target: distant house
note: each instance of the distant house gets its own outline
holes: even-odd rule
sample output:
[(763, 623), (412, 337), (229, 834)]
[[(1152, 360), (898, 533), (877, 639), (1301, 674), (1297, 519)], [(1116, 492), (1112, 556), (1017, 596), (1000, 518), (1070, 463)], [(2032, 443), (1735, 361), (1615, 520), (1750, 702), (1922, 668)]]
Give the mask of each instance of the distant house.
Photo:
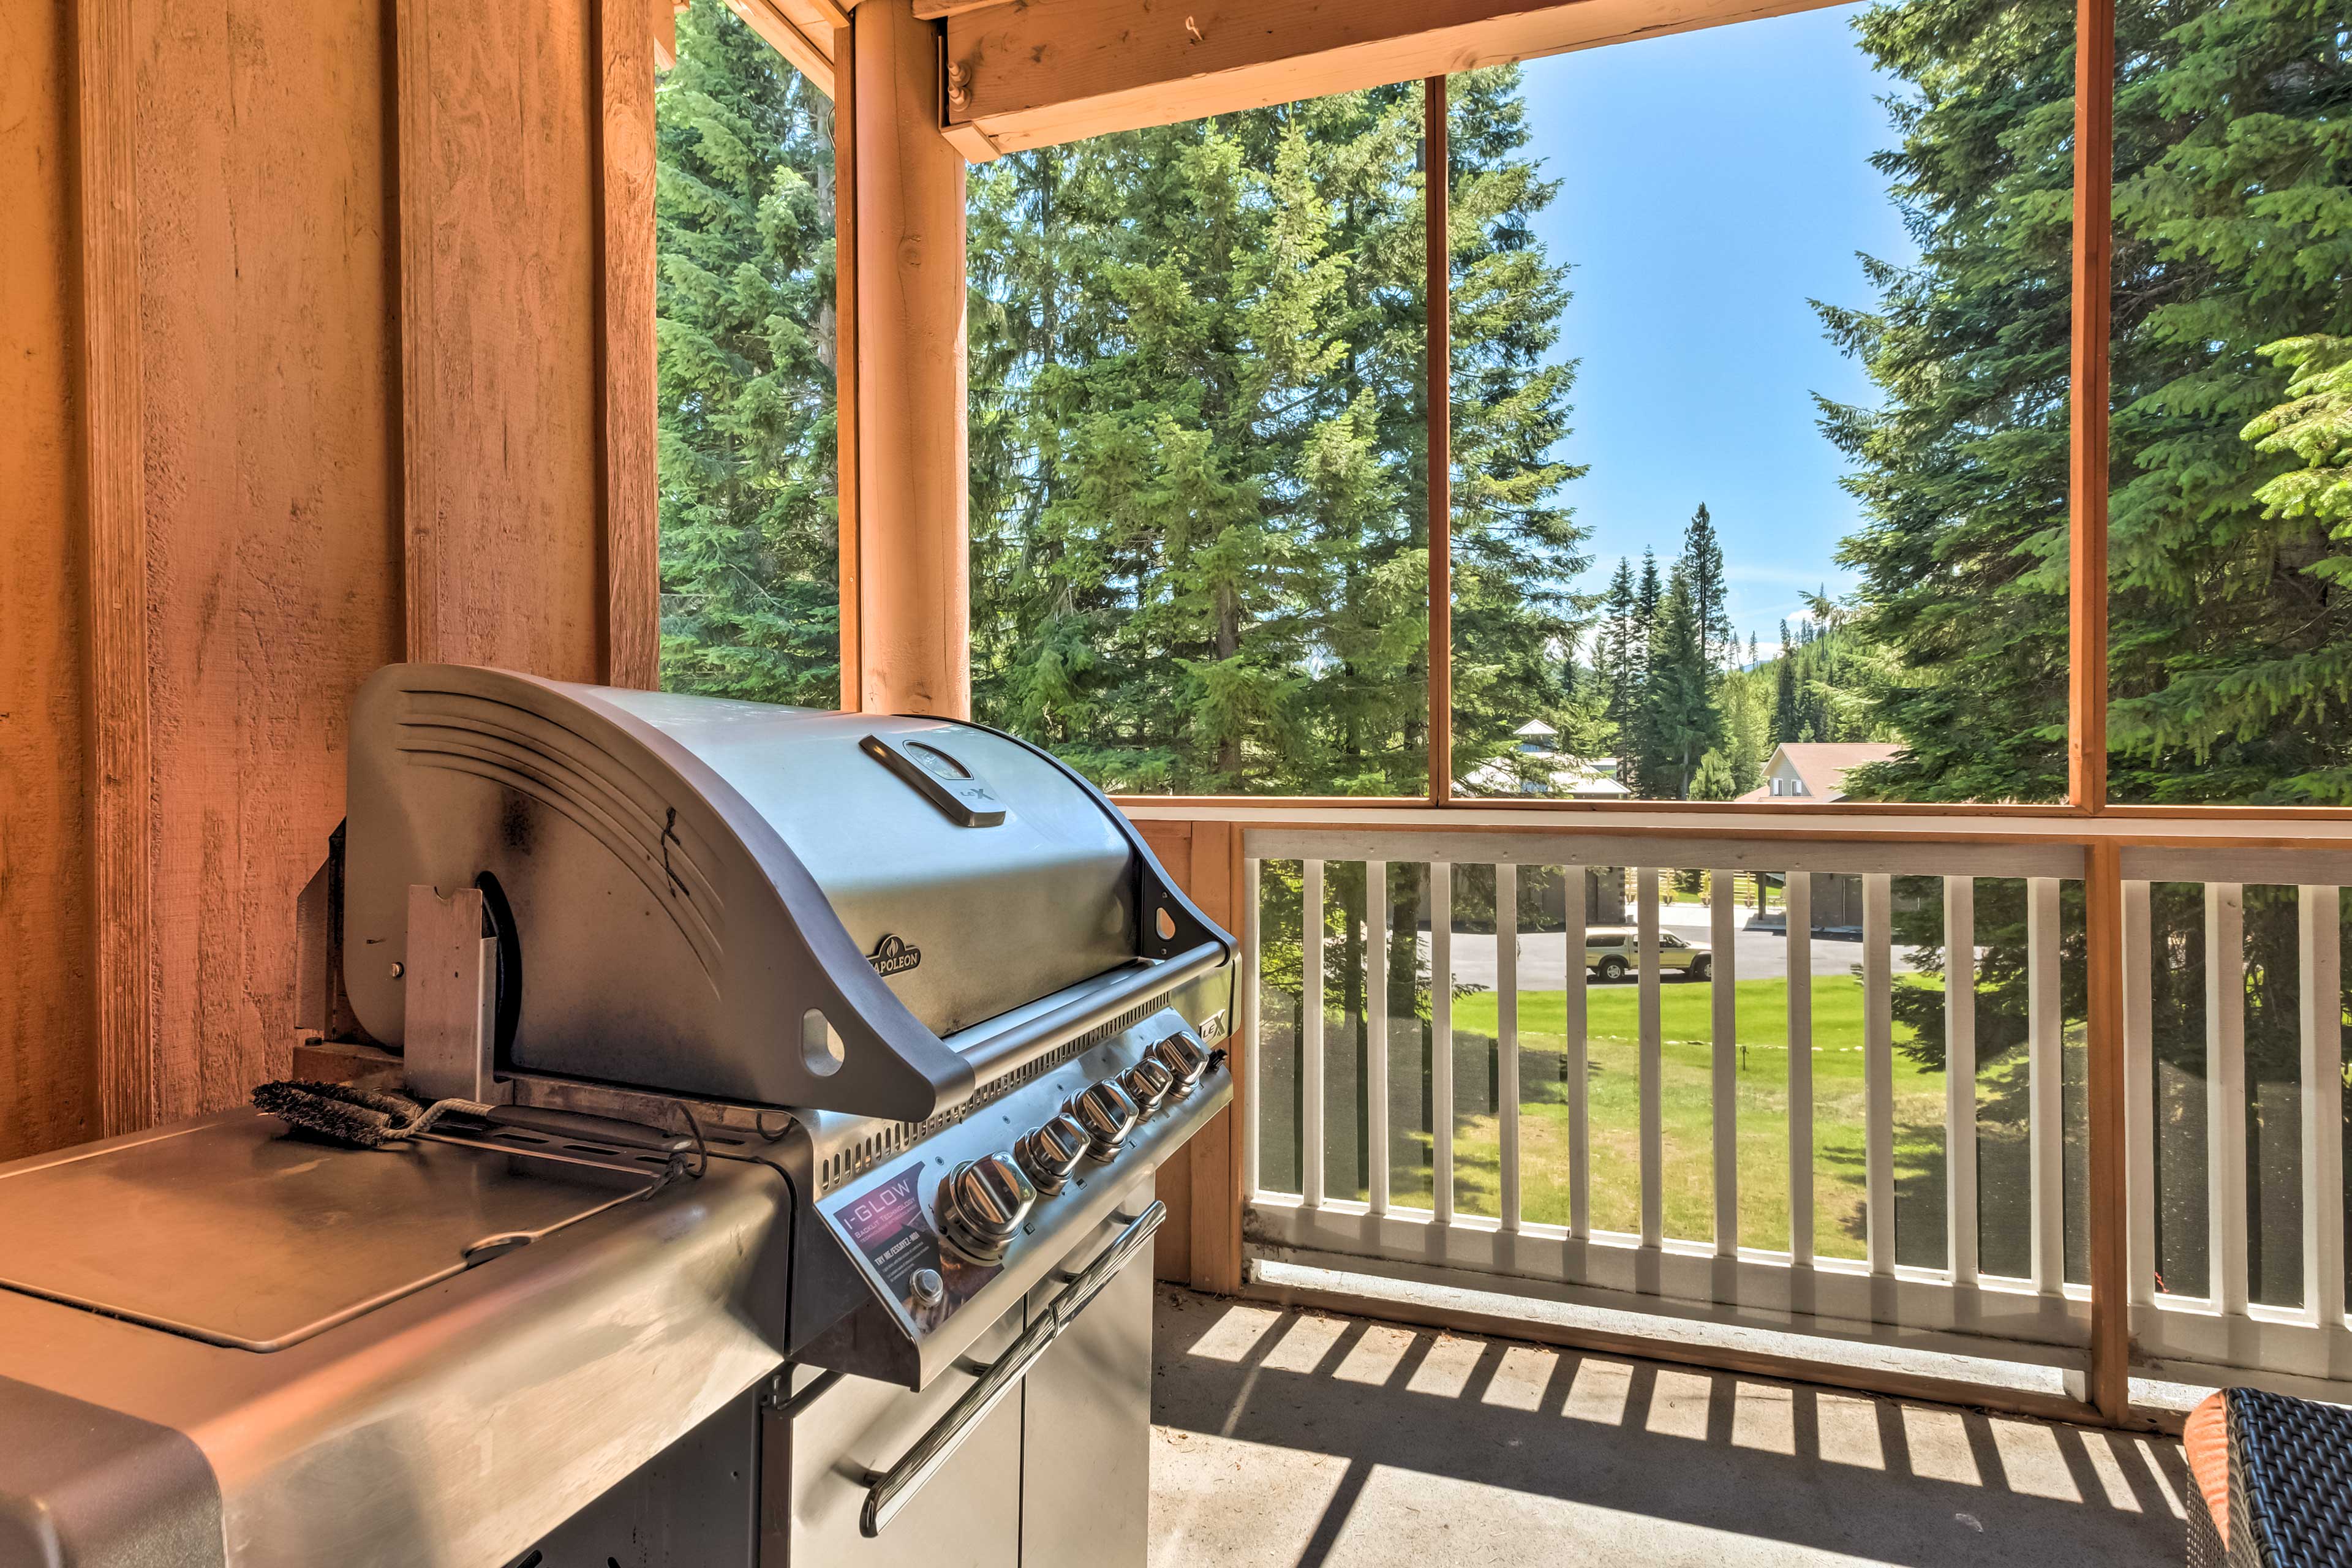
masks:
[(1514, 732), (1517, 742), (1513, 753), (1489, 761), (1455, 783), (1455, 794), (1465, 796), (1526, 796), (1590, 800), (1621, 798), (1632, 793), (1618, 780), (1619, 760), (1613, 757), (1580, 758), (1563, 754), (1557, 749), (1558, 731), (1539, 720), (1531, 720)]
[(1757, 788), (1737, 797), (1736, 804), (1833, 804), (1845, 798), (1843, 780), (1850, 769), (1889, 761), (1902, 754), (1904, 748), (1898, 744), (1874, 742), (1785, 742), (1776, 747), (1764, 770), (1764, 782)]
[[(1825, 805), (1845, 799), (1844, 779), (1849, 770), (1897, 758), (1905, 749), (1898, 744), (1873, 742), (1786, 742), (1776, 747), (1766, 766), (1763, 784), (1736, 798), (1738, 805)], [(1861, 878), (1850, 874), (1813, 873), (1811, 879), (1811, 925), (1816, 931), (1841, 932), (1858, 931), (1862, 917)], [(1782, 924), (1779, 910), (1758, 921), (1762, 927)]]

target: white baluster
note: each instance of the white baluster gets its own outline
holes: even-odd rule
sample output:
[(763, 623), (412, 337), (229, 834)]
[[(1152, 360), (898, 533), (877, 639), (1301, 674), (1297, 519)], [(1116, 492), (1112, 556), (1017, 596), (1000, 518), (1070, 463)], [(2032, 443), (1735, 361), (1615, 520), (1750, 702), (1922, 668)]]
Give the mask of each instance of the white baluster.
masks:
[(1974, 879), (1966, 875), (1944, 878), (1947, 1093), (1946, 1119), (1947, 1225), (1949, 1260), (1955, 1285), (1969, 1286), (1978, 1281), (1979, 1256), (1976, 1035), (1976, 963), (1973, 922)]
[(2244, 1052), (2245, 993), (2242, 887), (2236, 884), (2207, 883), (2204, 892), (2209, 1155), (2209, 1261), (2210, 1295), (2219, 1310), (2232, 1316), (2242, 1314), (2247, 1304), (2246, 1099)]
[(1645, 867), (1638, 870), (1638, 938), (1641, 1235), (1644, 1247), (1658, 1247), (1663, 1238), (1662, 1039), (1659, 959), (1659, 871)]
[(1504, 1230), (1517, 1231), (1521, 1218), (1520, 1162), (1517, 947), (1516, 865), (1499, 862), (1496, 867), (1496, 966), (1497, 991), (1497, 1105), (1500, 1181), (1500, 1219)]
[(1791, 1262), (1796, 1266), (1811, 1266), (1814, 1257), (1814, 1180), (1811, 938), (1811, 872), (1792, 870), (1785, 874), (1784, 895), (1787, 955), (1788, 1106)]
[(1370, 1214), (1386, 1215), (1391, 1197), (1390, 1049), (1387, 864), (1372, 860), (1366, 865), (1367, 931), (1366, 982), (1368, 1001), (1367, 1033), (1368, 1196)]
[(1588, 912), (1587, 868), (1580, 864), (1562, 867), (1566, 942), (1563, 1061), (1570, 1125), (1570, 1235), (1579, 1241), (1590, 1237), (1590, 1150), (1587, 1037), (1588, 972), (1585, 967)]
[(2063, 1040), (2060, 881), (2038, 877), (2027, 880), (2029, 1078), (2029, 1184), (2031, 1198), (2032, 1282), (2043, 1294), (2061, 1294), (2063, 1281)]
[(1864, 1061), (1865, 1079), (1865, 1235), (1868, 1266), (1873, 1275), (1892, 1276), (1895, 1263), (1893, 1147), (1894, 1124), (1891, 993), (1891, 877), (1884, 872), (1862, 876), (1864, 1008)]
[(1437, 1225), (1450, 1225), (1454, 1215), (1453, 1163), (1454, 1089), (1452, 1010), (1451, 923), (1451, 863), (1437, 860), (1430, 865), (1432, 952), (1432, 1059), (1433, 1209)]
[(1737, 904), (1731, 870), (1709, 871), (1712, 1069), (1712, 1118), (1715, 1211), (1714, 1222), (1715, 1251), (1719, 1258), (1738, 1258), (1739, 1242), (1738, 1148), (1738, 1059), (1735, 952)]
[(2129, 1300), (2141, 1305), (2153, 1304), (2156, 1289), (2155, 1066), (2153, 1057), (2153, 994), (2155, 951), (2153, 941), (2150, 885), (2147, 881), (2126, 880), (2121, 884), (2126, 1172)]
[(2342, 1055), (2340, 892), (2335, 886), (2305, 886), (2300, 889), (2298, 937), (2302, 1110), (2304, 1270), (2305, 1301), (2312, 1321), (2331, 1328), (2340, 1325), (2345, 1312), (2342, 1150)]
[(1321, 1206), (1326, 1193), (1324, 961), (1325, 874), (1321, 859), (1303, 861), (1302, 931), (1302, 1119), (1301, 1184), (1304, 1205), (1310, 1208)]

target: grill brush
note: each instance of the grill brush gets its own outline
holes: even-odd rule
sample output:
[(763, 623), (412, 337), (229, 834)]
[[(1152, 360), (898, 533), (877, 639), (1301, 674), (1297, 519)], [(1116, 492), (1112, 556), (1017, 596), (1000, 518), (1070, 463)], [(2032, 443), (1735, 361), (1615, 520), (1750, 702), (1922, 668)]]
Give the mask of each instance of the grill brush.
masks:
[(251, 1093), (252, 1105), (294, 1128), (347, 1146), (374, 1149), (423, 1134), (446, 1112), (487, 1117), (491, 1107), (462, 1099), (447, 1099), (428, 1104), (398, 1093), (313, 1080), (284, 1080), (262, 1084)]

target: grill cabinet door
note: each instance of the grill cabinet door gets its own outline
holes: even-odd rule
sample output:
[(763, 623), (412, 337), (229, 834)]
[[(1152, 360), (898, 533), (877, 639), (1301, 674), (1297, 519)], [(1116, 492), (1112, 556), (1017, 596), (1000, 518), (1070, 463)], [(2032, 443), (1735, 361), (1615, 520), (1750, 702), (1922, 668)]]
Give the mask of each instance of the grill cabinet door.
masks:
[[(1100, 1293), (1040, 1361), (1027, 1379), (1023, 1447), (1021, 1555), (1022, 1568), (1141, 1568), (1147, 1561), (1152, 1328), (1152, 1249), (1147, 1245)], [(1065, 1262), (1066, 1270), (1080, 1269), (1117, 1237), (1127, 1221), (1112, 1217)], [(1152, 1182), (1146, 1173), (1117, 1207), (1131, 1217), (1153, 1202)], [(1049, 1280), (1030, 1296), (1033, 1314), (1062, 1289)]]
[[(858, 1476), (888, 1468), (972, 1385), (969, 1375), (950, 1370), (921, 1392), (849, 1376), (790, 1421), (771, 1416), (763, 1449), (763, 1568), (1013, 1568), (1019, 1554), (1022, 1401), (1017, 1391), (999, 1404), (875, 1539), (862, 1537), (858, 1521), (868, 1490)], [(1017, 1306), (971, 1346), (971, 1356), (984, 1362), (1001, 1354), (1023, 1329), (1024, 1310)]]

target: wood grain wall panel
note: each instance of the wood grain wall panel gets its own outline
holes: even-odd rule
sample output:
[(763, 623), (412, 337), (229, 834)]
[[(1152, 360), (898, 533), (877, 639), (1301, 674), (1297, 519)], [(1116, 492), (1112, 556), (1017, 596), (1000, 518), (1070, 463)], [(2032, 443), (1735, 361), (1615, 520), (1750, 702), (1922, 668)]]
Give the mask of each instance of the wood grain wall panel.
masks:
[[(0, 1158), (231, 1104), (284, 1067), (292, 1027), (295, 900), (341, 812), (347, 708), (362, 679), (404, 651), (590, 680), (604, 674), (614, 601), (606, 523), (628, 530), (629, 590), (650, 589), (650, 271), (603, 289), (604, 258), (641, 226), (650, 268), (650, 23), (635, 5), (627, 29), (597, 26), (596, 0), (540, 0), (486, 11), (444, 0), (30, 0), (0, 9), (0, 400), (12, 426), (0, 458)], [(648, 616), (623, 659), (623, 679), (646, 679)]]
[(0, 1161), (97, 1135), (100, 1130), (92, 990), (92, 919), (85, 710), (89, 694), (83, 643), (88, 563), (79, 473), (77, 343), (71, 247), (76, 198), (70, 147), (75, 63), (66, 0), (31, 0), (0, 8), (0, 409), (7, 410), (7, 437), (0, 442)]
[(342, 812), (345, 718), (352, 691), (372, 669), (400, 656), (400, 566), (395, 506), (382, 11), (373, 0), (236, 0), (195, 6), (137, 0), (139, 268), (153, 805), (151, 954), (155, 1062), (150, 1120), (171, 1120), (237, 1103), (254, 1083), (284, 1071), (293, 1027), (294, 903)]
[(534, 0), (488, 8), (447, 0), (397, 0), (404, 514), (410, 658), (500, 666), (561, 679), (593, 681), (603, 674), (606, 601), (601, 534), (600, 186), (594, 152), (601, 115), (591, 0)]
[(144, 505), (141, 241), (136, 197), (137, 0), (87, 0), (76, 7), (75, 141), (80, 296), (79, 375), (87, 587), (82, 634), (87, 653), (90, 816), (88, 845), (94, 912), (92, 967), (100, 1121), (109, 1132), (143, 1126), (155, 1113), (158, 1074), (152, 936), (153, 856), (158, 816), (153, 793), (149, 657), (152, 637)]

